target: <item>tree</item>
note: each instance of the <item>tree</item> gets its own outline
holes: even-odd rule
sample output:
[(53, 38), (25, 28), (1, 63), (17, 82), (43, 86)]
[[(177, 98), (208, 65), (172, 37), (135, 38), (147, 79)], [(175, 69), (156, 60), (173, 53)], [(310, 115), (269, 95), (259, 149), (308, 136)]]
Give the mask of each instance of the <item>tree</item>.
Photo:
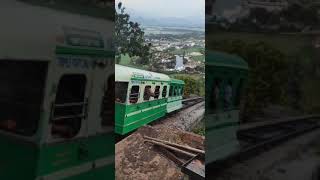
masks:
[(131, 57), (136, 56), (140, 57), (140, 61), (138, 61), (144, 65), (148, 64), (151, 57), (150, 49), (151, 45), (152, 44), (146, 44), (145, 41), (144, 36), (144, 32), (138, 23), (130, 21), (130, 15), (125, 12), (125, 8), (123, 6), (121, 2), (119, 2), (117, 8), (118, 9), (115, 13), (115, 42), (116, 60), (118, 64), (120, 61), (120, 55), (123, 54), (127, 54)]

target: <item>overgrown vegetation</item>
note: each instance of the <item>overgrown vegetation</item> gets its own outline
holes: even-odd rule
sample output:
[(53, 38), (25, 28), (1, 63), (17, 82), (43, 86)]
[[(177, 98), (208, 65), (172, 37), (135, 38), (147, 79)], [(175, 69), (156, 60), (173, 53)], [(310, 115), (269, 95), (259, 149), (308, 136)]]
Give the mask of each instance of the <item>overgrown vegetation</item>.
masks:
[(194, 76), (186, 74), (179, 74), (177, 75), (172, 75), (173, 78), (179, 79), (184, 81), (185, 83), (184, 92), (184, 96), (187, 97), (193, 96), (195, 95), (204, 97), (205, 93), (205, 85), (204, 78), (200, 75), (194, 75)]
[(193, 128), (192, 132), (196, 134), (198, 134), (202, 136), (205, 136), (205, 125), (204, 120), (201, 120), (201, 122), (199, 122), (195, 128)]
[(135, 62), (130, 62), (132, 63), (141, 65), (145, 65), (150, 63), (151, 55), (150, 50), (151, 44), (146, 44), (145, 41), (144, 32), (139, 24), (130, 20), (130, 15), (125, 12), (125, 8), (121, 2), (117, 6), (117, 10), (115, 14), (115, 33), (114, 40), (115, 38), (116, 56), (117, 63), (119, 63), (123, 54), (127, 55), (132, 58), (133, 56), (138, 57)]
[[(312, 88), (310, 82), (315, 83), (320, 77), (317, 73), (319, 70), (319, 63), (317, 63), (312, 47), (307, 44), (301, 45), (305, 47), (309, 47), (309, 49), (296, 49), (296, 51), (291, 53), (286, 52), (286, 47), (281, 48), (277, 44), (271, 43), (260, 38), (260, 40), (250, 41), (250, 39), (246, 41), (240, 39), (227, 40), (229, 39), (219, 40), (211, 40), (208, 46), (208, 49), (222, 51), (233, 54), (237, 54), (247, 61), (250, 69), (245, 108), (243, 118), (248, 120), (256, 114), (261, 114), (263, 108), (273, 104), (284, 106), (301, 112), (316, 113), (320, 110), (320, 103), (318, 103), (313, 99), (320, 99), (320, 94), (314, 93), (320, 91), (320, 87), (315, 84)], [(302, 42), (292, 41), (292, 47)], [(263, 37), (266, 39), (269, 37), (265, 36)], [(237, 36), (241, 36), (240, 32)]]

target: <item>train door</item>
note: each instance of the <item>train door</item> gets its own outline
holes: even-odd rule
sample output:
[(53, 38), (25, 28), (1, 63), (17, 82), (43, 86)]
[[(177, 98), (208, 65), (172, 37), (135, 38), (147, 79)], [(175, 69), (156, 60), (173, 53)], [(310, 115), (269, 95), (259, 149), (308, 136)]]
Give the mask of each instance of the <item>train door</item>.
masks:
[(206, 105), (206, 136), (209, 137), (207, 140), (208, 141), (207, 146), (208, 152), (206, 157), (206, 161), (209, 162), (224, 158), (235, 152), (238, 148), (238, 143), (236, 135), (237, 130), (238, 126), (238, 118), (237, 114), (238, 110), (232, 108), (235, 106), (233, 105), (234, 83), (235, 76), (233, 76), (232, 71), (222, 67), (210, 67), (212, 72), (210, 77), (207, 80), (206, 91), (206, 95), (209, 100)]
[[(39, 156), (38, 175), (54, 179), (63, 179), (86, 172), (90, 172), (92, 162), (90, 151), (90, 144), (88, 140), (89, 130), (89, 125), (88, 107), (90, 100), (90, 94), (93, 83), (92, 81), (93, 73), (92, 71), (94, 64), (92, 57), (80, 55), (57, 54), (55, 61), (52, 62), (48, 72), (47, 96), (46, 100), (50, 106), (50, 113), (47, 124), (44, 121), (44, 144), (46, 145), (41, 147)], [(74, 172), (73, 168), (81, 169), (83, 170)]]
[[(87, 122), (88, 114), (88, 107), (89, 97), (92, 85), (92, 71), (90, 65), (90, 58), (85, 58), (69, 56), (58, 56), (58, 65), (56, 68), (54, 89), (55, 91), (55, 96), (52, 97), (53, 101), (52, 102), (50, 122), (50, 126), (48, 136), (48, 142), (56, 142), (63, 141), (66, 139), (83, 137), (87, 135), (88, 131), (88, 126)], [(78, 64), (74, 63), (77, 61), (82, 61), (83, 65)]]

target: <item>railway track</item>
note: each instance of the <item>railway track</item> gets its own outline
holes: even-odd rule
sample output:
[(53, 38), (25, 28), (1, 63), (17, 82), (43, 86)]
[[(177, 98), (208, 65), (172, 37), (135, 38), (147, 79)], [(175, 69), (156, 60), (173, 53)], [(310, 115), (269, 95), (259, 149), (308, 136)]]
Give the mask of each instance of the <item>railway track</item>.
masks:
[(204, 99), (203, 97), (195, 97), (193, 98), (183, 99), (182, 102), (183, 105), (182, 109), (184, 109), (192, 106), (205, 100)]
[(241, 149), (240, 153), (251, 153), (257, 151), (262, 148), (268, 147), (289, 139), (302, 134), (316, 129), (320, 127), (320, 117), (311, 116), (307, 118), (303, 117), (303, 118), (277, 123), (260, 126), (253, 128), (246, 129), (238, 131), (238, 138), (241, 145)]
[(245, 129), (240, 129), (238, 132), (238, 137), (240, 144), (240, 151), (230, 156), (226, 159), (216, 162), (210, 164), (206, 166), (208, 174), (208, 176), (215, 174), (219, 174), (225, 167), (232, 165), (232, 162), (237, 162), (245, 160), (255, 156), (277, 145), (290, 139), (311, 131), (320, 128), (320, 116), (316, 115), (317, 116), (307, 116), (290, 119), (285, 121), (281, 121), (276, 123), (265, 124), (257, 126), (250, 127)]

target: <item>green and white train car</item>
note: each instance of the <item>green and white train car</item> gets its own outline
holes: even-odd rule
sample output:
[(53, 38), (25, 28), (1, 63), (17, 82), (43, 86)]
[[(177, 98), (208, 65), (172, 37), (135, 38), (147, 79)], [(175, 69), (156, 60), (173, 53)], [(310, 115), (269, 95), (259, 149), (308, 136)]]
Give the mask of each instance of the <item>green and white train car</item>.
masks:
[(89, 180), (114, 179), (114, 142), (113, 127), (103, 125), (100, 111), (103, 97), (108, 89), (107, 79), (114, 73), (114, 52), (110, 51), (114, 24), (109, 21), (96, 19), (59, 12), (39, 7), (34, 7), (16, 1), (7, 4), (1, 9), (0, 56), (0, 180), (46, 180), (55, 179), (78, 180)]
[(182, 108), (182, 103), (184, 88), (184, 81), (172, 78), (170, 81), (170, 86), (168, 99), (167, 103), (167, 112), (169, 113), (177, 110)]
[(172, 79), (167, 75), (133, 68), (116, 64), (115, 69), (115, 77), (116, 81), (115, 88), (115, 108), (116, 112), (115, 131), (117, 134), (124, 135), (140, 127), (164, 116), (169, 113), (182, 108), (182, 103), (184, 83), (182, 80)]
[(206, 113), (205, 117), (206, 131), (206, 164), (221, 160), (239, 151), (239, 143), (237, 139), (237, 133), (239, 126), (239, 114), (241, 98), (244, 92), (244, 88), (247, 81), (248, 71), (248, 65), (246, 61), (239, 57), (219, 52), (211, 51), (206, 52)]
[(161, 117), (165, 116), (167, 109), (167, 105), (168, 91), (170, 83), (170, 79), (168, 75), (138, 69), (124, 66), (116, 64), (115, 67), (115, 99), (115, 112), (116, 110), (115, 132), (122, 135), (132, 131)]

